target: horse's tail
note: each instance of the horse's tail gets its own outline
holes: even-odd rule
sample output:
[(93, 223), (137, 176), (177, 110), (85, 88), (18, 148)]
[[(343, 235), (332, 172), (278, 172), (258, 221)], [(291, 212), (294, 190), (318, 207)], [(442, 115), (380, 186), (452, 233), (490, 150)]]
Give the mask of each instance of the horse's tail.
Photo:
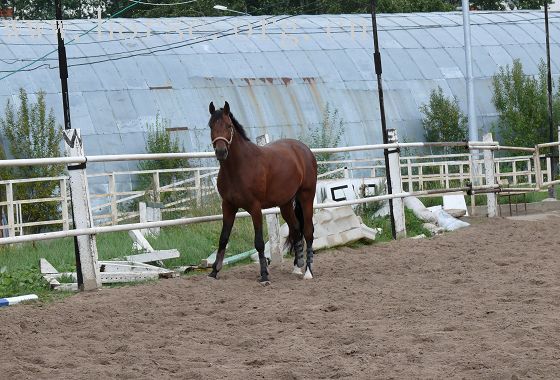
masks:
[(294, 212), (299, 224), (299, 229), (293, 235), (289, 234), (286, 244), (288, 248), (288, 250), (291, 254), (295, 254), (299, 250), (303, 249), (303, 244), (302, 240), (303, 238), (304, 224), (304, 220), (303, 211), (300, 200), (296, 197), (295, 199)]

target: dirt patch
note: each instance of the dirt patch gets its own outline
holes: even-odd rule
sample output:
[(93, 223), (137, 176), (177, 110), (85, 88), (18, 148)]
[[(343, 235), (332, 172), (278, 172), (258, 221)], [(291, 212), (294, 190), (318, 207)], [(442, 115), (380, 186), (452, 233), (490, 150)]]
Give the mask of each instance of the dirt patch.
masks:
[(544, 221), (478, 220), (469, 228), (427, 240), (408, 240), (353, 249), (345, 248), (316, 255), (315, 280), (306, 283), (290, 274), (290, 262), (272, 270), (272, 286), (262, 288), (257, 282), (258, 268), (252, 265), (224, 271), (217, 282), (204, 277), (171, 279), (152, 284), (80, 294), (55, 304), (11, 307), (0, 310), (0, 367), (3, 378), (141, 379), (145, 378), (282, 379), (361, 378), (474, 378), (478, 379), (555, 378), (560, 377), (560, 217)]

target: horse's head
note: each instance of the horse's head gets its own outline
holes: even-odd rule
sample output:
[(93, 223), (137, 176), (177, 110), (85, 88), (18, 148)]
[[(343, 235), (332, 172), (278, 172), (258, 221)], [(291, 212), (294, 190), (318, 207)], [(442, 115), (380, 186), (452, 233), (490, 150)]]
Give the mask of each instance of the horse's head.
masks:
[(212, 101), (209, 106), (210, 117), (209, 126), (211, 130), (211, 137), (216, 157), (219, 161), (223, 161), (227, 158), (234, 134), (234, 126), (230, 116), (230, 108), (228, 102), (226, 101), (224, 106), (225, 107), (217, 111)]

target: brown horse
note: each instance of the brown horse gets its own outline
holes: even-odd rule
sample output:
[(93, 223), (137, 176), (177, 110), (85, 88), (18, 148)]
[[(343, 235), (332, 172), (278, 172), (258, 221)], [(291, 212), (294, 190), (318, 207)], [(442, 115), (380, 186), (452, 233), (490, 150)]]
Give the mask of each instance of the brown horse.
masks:
[(229, 105), (226, 101), (224, 108), (217, 110), (211, 102), (209, 106), (211, 137), (215, 153), (220, 165), (217, 184), (222, 200), (223, 223), (217, 256), (210, 277), (217, 278), (217, 274), (221, 270), (226, 248), (238, 208), (245, 209), (252, 217), (255, 234), (254, 244), (259, 256), (260, 268), (260, 283), (269, 284), (267, 261), (264, 254), (265, 244), (263, 239), (262, 216), (262, 209), (279, 206), (283, 217), (289, 227), (288, 243), (290, 251), (294, 253), (294, 273), (300, 273), (303, 266), (303, 246), (302, 237), (305, 237), (307, 252), (305, 279), (313, 278), (312, 266), (313, 258), (313, 203), (315, 195), (317, 178), (317, 163), (314, 155), (308, 147), (300, 141), (289, 139), (283, 139), (260, 147), (250, 141), (243, 128), (230, 111)]

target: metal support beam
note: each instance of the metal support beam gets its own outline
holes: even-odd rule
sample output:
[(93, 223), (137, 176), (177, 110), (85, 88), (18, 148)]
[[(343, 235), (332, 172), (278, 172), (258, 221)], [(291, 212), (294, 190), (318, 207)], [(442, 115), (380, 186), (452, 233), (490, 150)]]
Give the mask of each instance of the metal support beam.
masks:
[[(377, 77), (378, 95), (380, 108), (383, 144), (388, 144), (388, 138), (385, 114), (382, 79), (382, 67), (381, 56), (379, 48), (378, 33), (376, 15), (377, 0), (371, 0), (371, 14), (373, 31), (374, 49), (374, 58), (375, 70)], [(385, 167), (387, 182), (387, 191), (389, 195), (393, 193), (389, 161), (389, 153), (388, 149), (384, 149)], [(392, 235), (393, 239), (397, 239), (397, 234), (395, 224), (395, 219), (393, 205), (393, 200), (392, 197), (389, 201), (390, 215)]]

